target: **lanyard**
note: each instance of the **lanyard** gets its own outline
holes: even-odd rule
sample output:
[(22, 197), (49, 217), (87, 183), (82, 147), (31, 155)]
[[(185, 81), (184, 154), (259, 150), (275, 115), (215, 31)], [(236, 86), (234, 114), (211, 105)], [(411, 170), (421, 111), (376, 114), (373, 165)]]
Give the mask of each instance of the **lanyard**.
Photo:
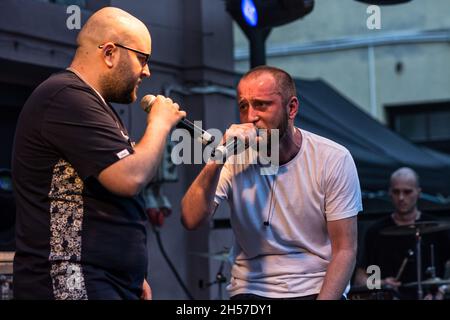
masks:
[(131, 141), (131, 140), (120, 118), (117, 114), (113, 107), (108, 103), (107, 103), (99, 92), (92, 86), (74, 69), (70, 67), (69, 67), (65, 69), (73, 73), (82, 81), (93, 90), (103, 103), (104, 108), (107, 113), (111, 115), (117, 127), (120, 131), (121, 134), (127, 141), (133, 148), (135, 144), (135, 143)]

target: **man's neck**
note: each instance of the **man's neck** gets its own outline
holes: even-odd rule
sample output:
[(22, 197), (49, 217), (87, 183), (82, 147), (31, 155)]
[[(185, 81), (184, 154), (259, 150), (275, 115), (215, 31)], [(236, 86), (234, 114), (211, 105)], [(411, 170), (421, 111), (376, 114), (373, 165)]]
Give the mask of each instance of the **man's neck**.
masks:
[(416, 220), (420, 218), (421, 212), (416, 208), (414, 208), (411, 212), (404, 214), (400, 214), (396, 211), (392, 214), (392, 218), (397, 225), (409, 225), (415, 223)]
[(283, 137), (280, 142), (279, 158), (279, 162), (281, 165), (286, 163), (293, 159), (296, 156), (300, 149), (302, 144), (302, 137), (301, 132), (294, 127), (287, 129), (289, 130)]
[(94, 83), (92, 83), (96, 81), (89, 80), (89, 78), (85, 72), (83, 72), (83, 68), (76, 68), (78, 67), (72, 64), (66, 69), (74, 73), (84, 82), (94, 90), (105, 103), (106, 105), (106, 103), (102, 95), (102, 94)]

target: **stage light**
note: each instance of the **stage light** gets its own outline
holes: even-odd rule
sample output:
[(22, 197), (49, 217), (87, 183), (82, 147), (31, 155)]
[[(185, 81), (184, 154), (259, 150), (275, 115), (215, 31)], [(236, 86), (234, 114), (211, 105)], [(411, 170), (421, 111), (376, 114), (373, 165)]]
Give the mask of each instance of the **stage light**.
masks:
[(243, 28), (257, 28), (259, 29), (270, 28), (288, 23), (300, 18), (308, 14), (313, 10), (314, 0), (226, 0), (226, 9), (237, 23)]
[(254, 4), (252, 0), (242, 0), (241, 5), (242, 14), (245, 20), (250, 26), (254, 27), (257, 25), (258, 21), (258, 13)]

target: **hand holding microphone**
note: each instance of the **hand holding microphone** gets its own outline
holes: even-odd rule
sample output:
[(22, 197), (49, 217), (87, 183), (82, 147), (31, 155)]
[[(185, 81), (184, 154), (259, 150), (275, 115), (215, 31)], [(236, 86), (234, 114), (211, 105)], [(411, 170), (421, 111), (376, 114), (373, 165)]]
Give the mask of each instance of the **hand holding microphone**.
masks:
[(214, 150), (212, 157), (217, 160), (222, 159), (224, 160), (229, 156), (233, 154), (237, 154), (252, 146), (257, 142), (258, 136), (258, 130), (253, 123), (245, 123), (243, 124), (233, 124), (227, 129), (225, 134), (223, 138), (223, 143)]
[(177, 124), (181, 120), (186, 116), (186, 112), (179, 110), (179, 105), (175, 103), (169, 98), (160, 95), (156, 96), (151, 95), (147, 95), (142, 98), (140, 105), (142, 109), (149, 113), (148, 121), (155, 122), (158, 128), (166, 128), (169, 130)]
[[(203, 145), (207, 145), (214, 141), (214, 137), (210, 134), (190, 121), (185, 118), (186, 112), (182, 111), (178, 111), (184, 114), (180, 121), (175, 125), (179, 128), (185, 129), (189, 131), (192, 136), (198, 136), (199, 140)], [(153, 95), (147, 95), (142, 98), (140, 105), (145, 112), (149, 113), (153, 107), (154, 103), (156, 102), (158, 98), (163, 99), (169, 100), (172, 104), (176, 106), (177, 110), (179, 110), (178, 104), (173, 104), (172, 99), (159, 95), (157, 98)]]
[[(170, 128), (176, 125), (176, 127), (184, 129), (190, 132), (191, 136), (196, 137), (205, 147), (214, 141), (214, 137), (206, 131), (204, 130), (185, 118), (186, 114), (184, 111), (180, 111), (177, 103), (173, 103), (171, 99), (160, 95), (156, 96), (152, 95), (147, 95), (142, 98), (140, 105), (142, 109), (148, 113), (151, 113), (149, 117), (151, 122), (151, 118), (154, 117), (153, 113), (158, 112), (156, 116), (163, 112), (154, 110), (155, 108), (162, 109), (166, 108), (172, 110), (170, 114), (174, 112), (179, 116), (175, 117), (175, 121)], [(229, 155), (241, 152), (256, 143), (256, 139), (258, 139), (258, 129), (251, 123), (246, 123), (244, 124), (234, 124), (227, 130), (223, 140), (223, 144), (217, 147), (212, 152), (211, 157), (216, 160), (225, 160)], [(170, 120), (162, 118), (163, 121), (168, 121)]]

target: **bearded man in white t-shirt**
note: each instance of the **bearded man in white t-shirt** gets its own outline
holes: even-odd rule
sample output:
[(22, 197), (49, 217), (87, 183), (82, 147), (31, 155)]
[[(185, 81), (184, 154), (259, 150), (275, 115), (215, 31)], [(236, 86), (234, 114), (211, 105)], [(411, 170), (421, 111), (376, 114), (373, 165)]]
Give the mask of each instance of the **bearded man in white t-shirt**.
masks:
[[(255, 134), (255, 129), (278, 129), (279, 140), (278, 149), (279, 165), (273, 174), (263, 174), (260, 162), (216, 161), (210, 160), (189, 188), (182, 201), (182, 222), (187, 229), (194, 229), (211, 217), (220, 203), (225, 200), (230, 204), (231, 212), (230, 219), (234, 234), (232, 254), (233, 263), (230, 282), (227, 288), (231, 299), (341, 299), (348, 284), (354, 268), (357, 245), (357, 213), (362, 210), (360, 186), (354, 161), (346, 148), (334, 142), (294, 126), (294, 122), (299, 106), (294, 82), (288, 73), (280, 69), (261, 65), (244, 74), (238, 85), (237, 94), (241, 124), (233, 124), (226, 132), (226, 139), (235, 138), (248, 142)], [(256, 141), (261, 142), (262, 137), (258, 137)]]

